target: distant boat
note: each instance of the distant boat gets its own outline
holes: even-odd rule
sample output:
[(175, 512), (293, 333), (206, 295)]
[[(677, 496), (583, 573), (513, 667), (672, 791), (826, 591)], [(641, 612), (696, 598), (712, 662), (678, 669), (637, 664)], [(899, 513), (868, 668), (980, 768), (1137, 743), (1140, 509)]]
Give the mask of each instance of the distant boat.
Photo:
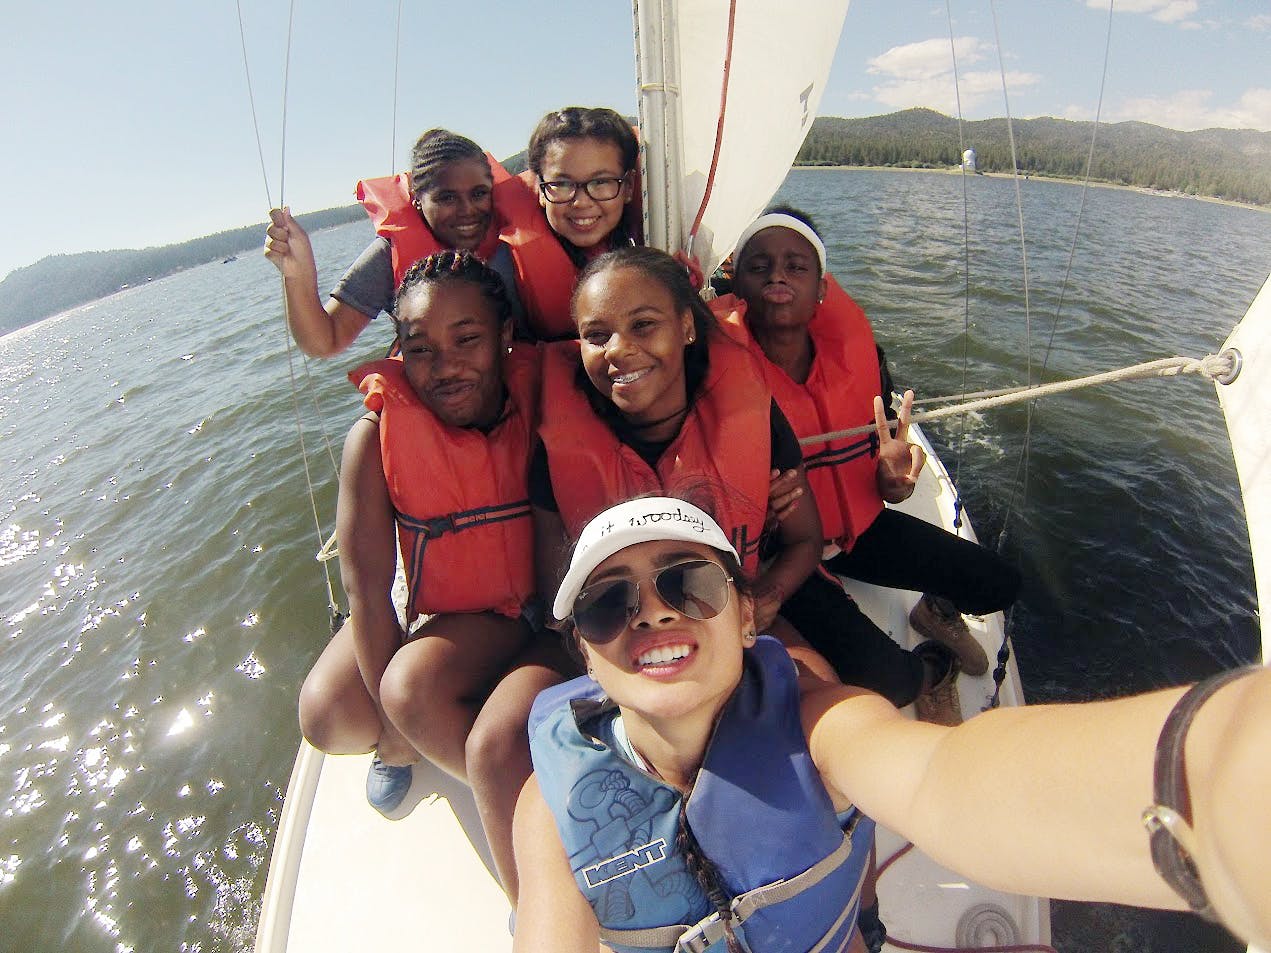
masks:
[(222, 260), (222, 264), (229, 263), (237, 260), (237, 255), (232, 255), (227, 257)]

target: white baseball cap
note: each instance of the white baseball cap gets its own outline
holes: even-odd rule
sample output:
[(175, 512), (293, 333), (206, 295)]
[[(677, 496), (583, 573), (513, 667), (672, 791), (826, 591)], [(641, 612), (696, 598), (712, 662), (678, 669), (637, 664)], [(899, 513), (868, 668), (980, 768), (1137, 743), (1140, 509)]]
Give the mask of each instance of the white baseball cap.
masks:
[(730, 555), (740, 562), (737, 552), (714, 519), (703, 510), (682, 500), (666, 497), (643, 497), (618, 504), (600, 513), (585, 526), (574, 549), (569, 568), (554, 599), (553, 613), (557, 619), (567, 618), (588, 577), (602, 562), (621, 550), (638, 543), (656, 540), (680, 540), (703, 544)]

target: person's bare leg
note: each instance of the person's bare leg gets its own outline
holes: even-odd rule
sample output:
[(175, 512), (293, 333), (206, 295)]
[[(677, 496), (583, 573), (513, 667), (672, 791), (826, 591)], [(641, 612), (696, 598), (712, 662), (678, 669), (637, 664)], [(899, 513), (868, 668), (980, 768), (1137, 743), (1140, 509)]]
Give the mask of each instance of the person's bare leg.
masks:
[(468, 737), (466, 748), (466, 761), (469, 779), (498, 874), (511, 901), (515, 906), (519, 888), (512, 846), (512, 822), (516, 801), (525, 782), (532, 772), (527, 725), (530, 709), (539, 692), (581, 672), (576, 662), (569, 658), (557, 636), (551, 633), (538, 637), (522, 652), (492, 691), (482, 708)]
[(459, 780), (468, 781), (465, 753), (466, 740), (486, 696), (529, 641), (529, 629), (523, 622), (489, 612), (483, 613), (438, 615), (427, 621), (392, 658), (380, 682), (380, 702), (393, 726), (426, 758)]
[[(375, 749), (382, 732), (380, 717), (358, 669), (354, 648), (353, 622), (349, 619), (332, 638), (307, 676), (300, 691), (298, 708), (300, 725), (305, 738), (316, 748), (330, 754), (361, 754)], [(413, 751), (392, 752), (399, 756), (398, 763), (409, 763), (419, 756)]]

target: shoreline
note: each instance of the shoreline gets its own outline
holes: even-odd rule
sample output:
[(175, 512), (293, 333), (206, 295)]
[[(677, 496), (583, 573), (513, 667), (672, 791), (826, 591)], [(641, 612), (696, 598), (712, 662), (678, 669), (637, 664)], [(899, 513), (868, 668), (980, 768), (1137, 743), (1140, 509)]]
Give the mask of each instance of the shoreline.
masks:
[[(1091, 187), (1135, 192), (1153, 197), (1187, 199), (1271, 214), (1271, 206), (1263, 206), (1223, 199), (1211, 196), (1193, 195), (1178, 191), (1154, 189), (1147, 187), (1092, 180), (1087, 184)], [(926, 168), (894, 166), (820, 165), (793, 165), (790, 171), (859, 171), (938, 174), (943, 175), (957, 174), (961, 171), (959, 167), (935, 168)], [(1023, 178), (1025, 182), (1035, 181), (1075, 186), (1083, 186), (1083, 180), (1049, 175), (1030, 174)], [(978, 172), (973, 174), (988, 178), (1013, 179), (1013, 174), (1001, 172)]]

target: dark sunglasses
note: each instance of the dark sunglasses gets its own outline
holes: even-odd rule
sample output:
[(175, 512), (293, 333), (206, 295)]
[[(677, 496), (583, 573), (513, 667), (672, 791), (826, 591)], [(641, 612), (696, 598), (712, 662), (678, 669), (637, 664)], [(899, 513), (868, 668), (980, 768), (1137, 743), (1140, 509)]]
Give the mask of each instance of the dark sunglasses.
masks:
[(581, 591), (573, 606), (572, 620), (580, 636), (592, 644), (605, 644), (617, 637), (640, 609), (639, 580), (652, 578), (656, 592), (664, 603), (679, 613), (691, 619), (703, 621), (716, 617), (729, 603), (731, 578), (721, 565), (709, 560), (701, 559), (677, 563), (645, 576), (606, 580)]

